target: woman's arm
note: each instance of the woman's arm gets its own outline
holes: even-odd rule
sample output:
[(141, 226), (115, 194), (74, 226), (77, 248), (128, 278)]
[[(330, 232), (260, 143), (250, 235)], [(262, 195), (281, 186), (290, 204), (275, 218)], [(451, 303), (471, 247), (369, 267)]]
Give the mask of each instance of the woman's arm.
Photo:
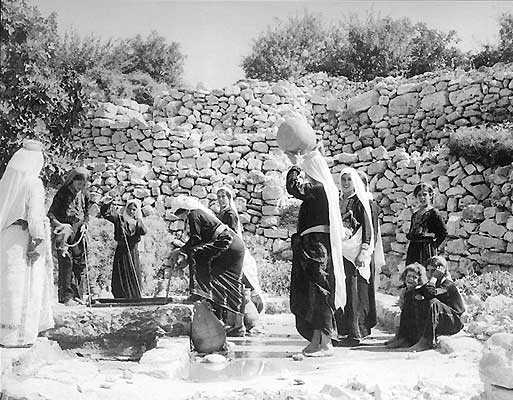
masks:
[(310, 183), (301, 183), (299, 179), (299, 175), (301, 171), (300, 167), (294, 166), (287, 172), (286, 183), (286, 188), (288, 193), (297, 198), (301, 200), (304, 200), (312, 196), (312, 192), (315, 190), (315, 186)]
[(116, 211), (112, 211), (112, 203), (110, 202), (108, 203), (103, 203), (100, 208), (100, 216), (109, 221), (113, 223), (115, 223), (117, 215)]
[(448, 232), (447, 231), (446, 225), (437, 209), (433, 209), (430, 218), (430, 229), (435, 235), (434, 241), (434, 245), (438, 248), (443, 242), (447, 236)]

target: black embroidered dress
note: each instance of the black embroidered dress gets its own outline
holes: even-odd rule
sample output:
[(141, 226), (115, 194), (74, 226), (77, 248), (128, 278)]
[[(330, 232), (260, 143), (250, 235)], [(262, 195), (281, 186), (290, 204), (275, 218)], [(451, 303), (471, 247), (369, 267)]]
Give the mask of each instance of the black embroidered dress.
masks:
[(434, 208), (417, 210), (412, 216), (410, 228), (407, 237), (410, 241), (407, 252), (406, 261), (406, 265), (417, 262), (425, 266), (429, 258), (438, 255), (438, 249), (447, 236), (447, 231), (446, 226), (438, 210)]
[(114, 224), (114, 235), (117, 245), (114, 256), (111, 287), (112, 293), (115, 298), (140, 298), (142, 289), (141, 286), (142, 281), (140, 261), (138, 246), (141, 236), (146, 234), (146, 229), (142, 221), (137, 220), (135, 224), (130, 224), (116, 211), (110, 212), (109, 204), (103, 204), (100, 210), (101, 216)]
[(242, 301), (242, 269), (245, 249), (242, 241), (235, 232), (229, 229), (218, 229), (222, 222), (214, 216), (202, 210), (196, 209), (189, 212), (187, 222), (189, 229), (190, 237), (186, 244), (181, 248), (182, 252), (188, 255), (190, 261), (194, 265), (191, 269), (191, 293), (212, 301), (214, 305), (236, 313), (241, 313)]
[(299, 176), (301, 170), (297, 167), (292, 167), (287, 174), (286, 185), (288, 193), (303, 201), (299, 210), (297, 232), (292, 237), (292, 250), (293, 254), (290, 289), (290, 304), (291, 312), (296, 316), (296, 328), (301, 335), (308, 340), (312, 340), (313, 330), (318, 330), (334, 339), (337, 337), (334, 310), (335, 279), (334, 278), (329, 229), (325, 232), (317, 232), (305, 233), (309, 229), (321, 226), (329, 227), (329, 215), (328, 200), (323, 186), (320, 182), (310, 183), (300, 183)]

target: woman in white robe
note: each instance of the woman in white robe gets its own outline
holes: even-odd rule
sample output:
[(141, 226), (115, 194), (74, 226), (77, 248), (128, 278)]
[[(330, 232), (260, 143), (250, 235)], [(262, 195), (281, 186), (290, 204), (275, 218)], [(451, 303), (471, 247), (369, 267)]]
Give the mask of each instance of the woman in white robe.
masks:
[(44, 207), (45, 198), (43, 184), (39, 176), (44, 164), (41, 142), (25, 139), (22, 149), (18, 150), (10, 160), (0, 182), (0, 291), (1, 295), (0, 310), (0, 346), (5, 347), (28, 347), (34, 343), (39, 333), (52, 327), (54, 323), (51, 309), (52, 277), (52, 261), (50, 247), (50, 230)]

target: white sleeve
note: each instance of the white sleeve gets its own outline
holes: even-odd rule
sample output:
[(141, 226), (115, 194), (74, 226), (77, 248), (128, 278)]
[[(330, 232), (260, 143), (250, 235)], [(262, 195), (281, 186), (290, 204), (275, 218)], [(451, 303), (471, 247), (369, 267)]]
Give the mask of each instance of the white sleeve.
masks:
[(44, 224), (46, 216), (45, 209), (45, 194), (43, 184), (41, 180), (38, 177), (29, 183), (27, 201), (26, 199), (27, 213), (27, 219), (29, 232), (32, 238), (43, 239), (45, 238), (45, 228)]

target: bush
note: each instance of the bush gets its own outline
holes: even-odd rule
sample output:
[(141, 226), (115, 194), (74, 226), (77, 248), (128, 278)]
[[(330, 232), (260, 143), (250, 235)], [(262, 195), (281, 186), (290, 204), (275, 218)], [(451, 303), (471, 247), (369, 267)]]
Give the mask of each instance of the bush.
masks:
[(513, 162), (513, 123), (505, 123), (493, 127), (467, 128), (463, 128), (450, 133), (449, 145), (450, 153), (458, 157), (464, 157), (467, 161), (476, 162), (488, 167), (499, 166), (503, 166)]
[(456, 284), (462, 295), (469, 296), (477, 296), (483, 301), (487, 299), (488, 297), (502, 295), (513, 298), (513, 274), (503, 271), (496, 271), (498, 272), (485, 273), (480, 275), (474, 274), (457, 280)]

